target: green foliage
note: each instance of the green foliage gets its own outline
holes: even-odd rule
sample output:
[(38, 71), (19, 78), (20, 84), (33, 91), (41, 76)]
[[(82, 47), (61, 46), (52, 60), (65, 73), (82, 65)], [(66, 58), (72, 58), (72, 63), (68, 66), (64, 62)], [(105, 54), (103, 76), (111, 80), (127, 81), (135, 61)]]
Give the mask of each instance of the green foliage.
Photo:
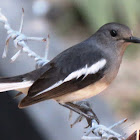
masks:
[(140, 100), (139, 99), (135, 99), (134, 101), (133, 99), (129, 105), (130, 112), (133, 117), (137, 116), (139, 114), (140, 110)]
[(139, 16), (140, 10), (140, 1), (136, 0), (99, 0), (73, 0), (76, 5), (86, 20), (92, 30), (97, 29), (104, 24), (110, 22), (118, 22), (122, 23), (127, 24), (127, 25), (132, 27), (138, 24), (138, 22), (140, 15)]
[[(118, 22), (126, 25), (130, 27), (134, 32), (136, 36), (140, 36), (140, 33), (138, 32), (140, 27), (139, 23), (140, 15), (140, 1), (138, 0), (73, 0), (74, 5), (77, 7), (83, 18), (86, 22), (91, 30), (90, 29), (91, 33), (95, 32), (98, 28), (107, 23), (112, 22)], [(133, 56), (139, 49), (137, 46), (136, 48), (134, 44), (133, 46), (135, 47), (129, 47), (126, 53), (129, 58), (132, 58), (129, 56)]]

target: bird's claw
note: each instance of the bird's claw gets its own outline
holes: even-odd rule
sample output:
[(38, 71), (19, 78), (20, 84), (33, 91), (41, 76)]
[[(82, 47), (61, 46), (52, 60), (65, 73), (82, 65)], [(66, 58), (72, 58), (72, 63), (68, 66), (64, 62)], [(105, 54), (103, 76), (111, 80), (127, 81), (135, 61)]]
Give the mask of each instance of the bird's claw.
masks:
[[(72, 128), (75, 124), (76, 124), (81, 121), (82, 121), (85, 117), (88, 123), (88, 126), (85, 128), (89, 128), (86, 133), (82, 138), (82, 140), (102, 140), (100, 139), (105, 140), (124, 140), (124, 137), (122, 136), (118, 133), (112, 130), (114, 128), (126, 122), (127, 120), (128, 119), (124, 119), (114, 124), (109, 127), (104, 126), (99, 124), (99, 120), (96, 115), (91, 108), (90, 104), (86, 101), (81, 101), (83, 102), (78, 102), (76, 105), (70, 104), (77, 109), (78, 109), (82, 112), (83, 112), (83, 114), (81, 113), (71, 125)], [(88, 135), (92, 132), (94, 135), (95, 136), (91, 137)], [(70, 111), (69, 119), (70, 118), (72, 117), (72, 111)], [(85, 114), (87, 115), (84, 115)]]
[[(86, 101), (82, 101), (80, 102), (79, 102), (75, 105), (77, 105), (79, 110), (85, 114), (87, 115), (85, 116), (81, 114), (77, 117), (75, 121), (71, 124), (71, 128), (72, 127), (79, 122), (81, 122), (85, 117), (88, 123), (88, 126), (84, 127), (87, 128), (90, 126), (91, 126), (92, 120), (95, 119), (99, 125), (99, 120), (96, 115), (91, 108), (90, 104)], [(72, 116), (72, 111), (70, 111), (69, 117), (69, 121)]]
[(82, 121), (84, 118), (83, 116), (79, 115), (74, 122), (70, 125), (71, 127), (71, 128), (76, 124)]
[(86, 118), (89, 125), (91, 125), (93, 119), (95, 119), (98, 124), (100, 123), (100, 122), (97, 116), (93, 111), (90, 104), (88, 104), (90, 103), (86, 101), (83, 101), (79, 102), (76, 104), (80, 106), (82, 111), (89, 116)]

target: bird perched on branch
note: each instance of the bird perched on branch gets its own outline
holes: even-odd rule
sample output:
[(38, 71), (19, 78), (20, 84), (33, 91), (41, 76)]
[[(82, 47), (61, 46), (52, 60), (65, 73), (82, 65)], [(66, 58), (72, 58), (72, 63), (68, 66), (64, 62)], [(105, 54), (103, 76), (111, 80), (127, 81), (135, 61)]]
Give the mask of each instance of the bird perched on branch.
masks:
[(131, 43), (140, 43), (140, 38), (137, 38), (132, 35), (132, 31), (126, 26), (121, 24), (115, 23), (109, 23), (104, 25), (94, 34), (89, 38), (82, 42), (69, 48), (58, 55), (48, 63), (42, 67), (29, 73), (23, 75), (12, 77), (4, 78), (0, 78), (0, 92), (11, 90), (16, 90), (25, 93), (26, 97), (19, 103), (19, 108), (23, 108), (30, 105), (46, 100), (51, 99), (55, 100), (61, 104), (69, 108), (74, 108), (71, 102), (78, 101), (89, 98), (96, 95), (104, 90), (109, 86), (116, 76), (118, 72), (122, 59), (125, 50), (127, 46)]

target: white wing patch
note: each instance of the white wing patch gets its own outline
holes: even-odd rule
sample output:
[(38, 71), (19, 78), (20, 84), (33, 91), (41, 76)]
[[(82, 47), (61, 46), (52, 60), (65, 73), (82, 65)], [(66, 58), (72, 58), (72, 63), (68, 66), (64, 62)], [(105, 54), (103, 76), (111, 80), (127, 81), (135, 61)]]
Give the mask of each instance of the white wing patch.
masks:
[(101, 60), (89, 67), (87, 67), (87, 65), (83, 68), (73, 72), (67, 76), (64, 80), (64, 82), (70, 81), (71, 80), (75, 78), (78, 79), (80, 76), (85, 75), (84, 78), (89, 74), (95, 74), (96, 73), (105, 66), (106, 62), (106, 61), (107, 60), (103, 59)]
[(36, 96), (43, 93), (51, 90), (52, 89), (57, 87), (63, 83), (64, 83), (61, 79), (60, 81), (56, 83), (48, 88), (38, 93)]
[(84, 76), (83, 80), (87, 75), (91, 74), (95, 74), (96, 73), (103, 68), (106, 64), (106, 59), (101, 59), (101, 60), (97, 62), (89, 67), (87, 65), (84, 67), (78, 70), (73, 72), (67, 76), (64, 80), (61, 80), (57, 82), (53, 85), (46, 89), (38, 93), (36, 96), (42, 93), (52, 90), (52, 89), (57, 87), (64, 83), (65, 82), (69, 81), (75, 78), (77, 79), (81, 76), (84, 75)]

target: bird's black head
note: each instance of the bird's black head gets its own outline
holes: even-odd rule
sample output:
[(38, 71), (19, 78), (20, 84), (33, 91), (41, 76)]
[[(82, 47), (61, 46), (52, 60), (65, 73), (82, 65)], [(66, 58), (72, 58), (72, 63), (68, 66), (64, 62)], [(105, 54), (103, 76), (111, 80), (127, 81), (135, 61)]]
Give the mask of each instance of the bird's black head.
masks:
[(115, 46), (121, 48), (126, 48), (126, 46), (127, 46), (131, 43), (140, 43), (140, 38), (135, 37), (132, 35), (132, 31), (127, 26), (117, 23), (109, 23), (104, 25), (96, 32), (96, 36), (99, 36), (96, 39), (98, 38), (99, 39), (98, 41), (100, 40), (102, 44), (105, 44), (105, 46), (111, 47)]

